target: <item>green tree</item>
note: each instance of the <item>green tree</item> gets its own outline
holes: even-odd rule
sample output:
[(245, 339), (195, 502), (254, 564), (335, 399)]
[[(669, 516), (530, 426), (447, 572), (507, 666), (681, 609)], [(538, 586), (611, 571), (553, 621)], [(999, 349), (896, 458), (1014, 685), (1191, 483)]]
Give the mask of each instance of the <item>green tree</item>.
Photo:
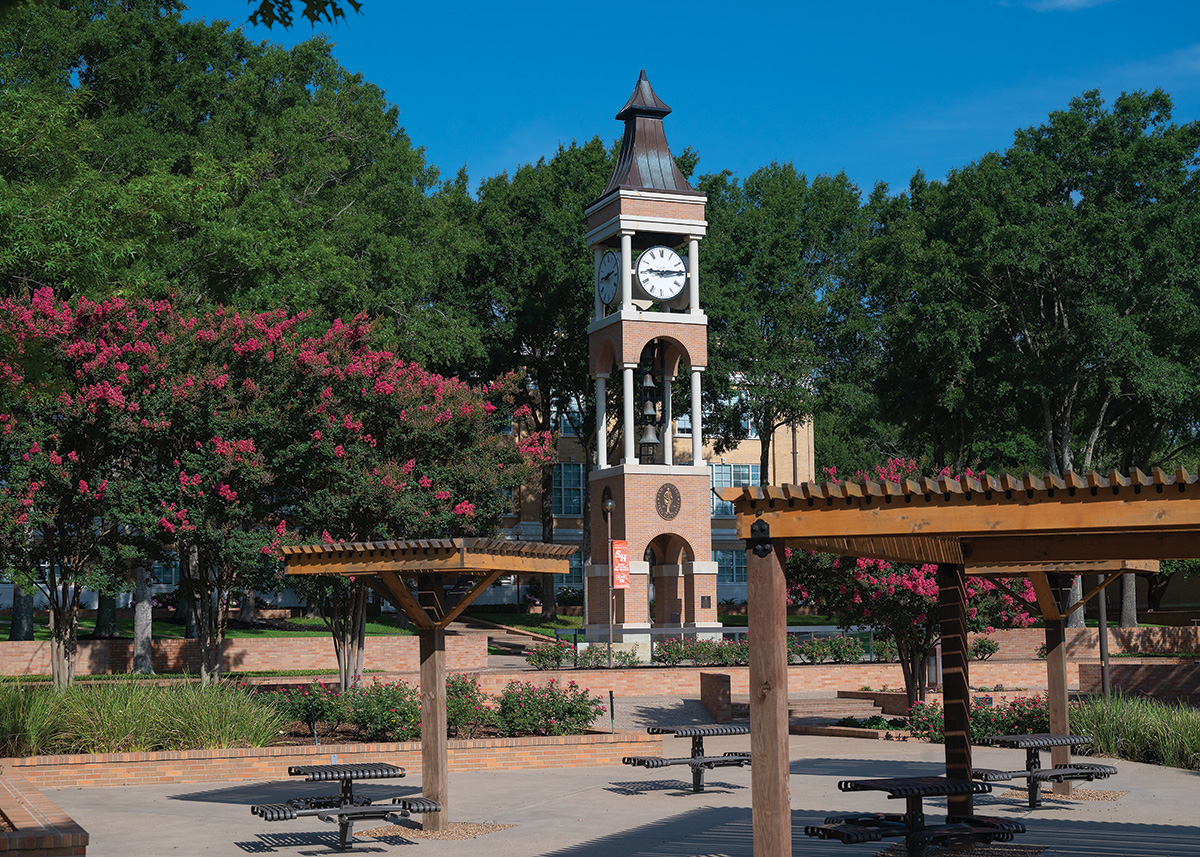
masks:
[(859, 192), (844, 174), (808, 179), (791, 165), (772, 164), (753, 173), (741, 184), (727, 172), (703, 177), (698, 186), (708, 197), (709, 234), (702, 257), (703, 304), (710, 319), (709, 370), (704, 373), (707, 406), (706, 424), (719, 453), (746, 439), (752, 427), (759, 437), (762, 479), (768, 481), (771, 440), (778, 429), (807, 420), (814, 413), (824, 360), (820, 352), (828, 304), (848, 273), (860, 235)]
[[(529, 382), (517, 394), (517, 405), (526, 407), (527, 424), (521, 428), (536, 434), (556, 433), (555, 416), (561, 414), (579, 421), (574, 430), (590, 456), (595, 445), (595, 412), (588, 368), (586, 329), (593, 311), (593, 257), (586, 244), (586, 207), (597, 200), (613, 167), (614, 155), (597, 137), (582, 145), (561, 146), (553, 158), (522, 166), (511, 177), (505, 172), (481, 183), (476, 218), (480, 244), (467, 278), (473, 302), (479, 309), (488, 358), (485, 377), (520, 369)], [(554, 461), (547, 461), (540, 474), (542, 541), (553, 542), (552, 485)], [(545, 588), (546, 610), (553, 615), (555, 607), (552, 587)]]

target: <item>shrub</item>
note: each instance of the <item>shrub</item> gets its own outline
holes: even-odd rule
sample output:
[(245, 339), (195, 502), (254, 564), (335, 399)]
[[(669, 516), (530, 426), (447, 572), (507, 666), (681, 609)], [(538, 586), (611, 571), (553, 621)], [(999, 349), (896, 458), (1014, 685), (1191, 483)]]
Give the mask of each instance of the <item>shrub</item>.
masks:
[(548, 641), (536, 644), (528, 649), (525, 656), (528, 663), (536, 669), (541, 670), (561, 669), (568, 656), (574, 656), (574, 645), (563, 641)]
[(655, 645), (652, 657), (652, 662), (670, 666), (677, 666), (685, 660), (693, 659), (695, 638), (670, 637)]
[(0, 755), (7, 756), (43, 755), (49, 752), (57, 728), (54, 714), (56, 695), (46, 687), (27, 687), (18, 682), (0, 686)]
[(913, 736), (925, 739), (935, 743), (944, 742), (944, 712), (941, 705), (935, 702), (918, 701), (911, 706), (909, 713), (909, 730)]
[(598, 700), (572, 682), (562, 689), (552, 681), (541, 688), (522, 682), (510, 682), (500, 694), (498, 709), (499, 726), (503, 734), (559, 735), (579, 734), (587, 730), (604, 709)]
[(556, 603), (563, 606), (582, 606), (584, 602), (584, 593), (582, 588), (574, 587), (562, 587), (556, 590)]
[(800, 641), (796, 647), (797, 655), (802, 662), (812, 664), (819, 664), (830, 658), (832, 653), (830, 638), (814, 638)]
[(1038, 659), (1045, 660), (1048, 656), (1048, 650), (1046, 644), (1042, 643), (1035, 651), (1035, 657)]
[(865, 652), (865, 647), (862, 641), (856, 637), (846, 635), (828, 638), (829, 656), (834, 663), (843, 664), (856, 663), (860, 662)]
[[(1044, 696), (1018, 697), (996, 707), (973, 706), (971, 710), (971, 735), (973, 741), (990, 734), (1029, 734), (1049, 731), (1048, 699)], [(910, 710), (910, 729), (914, 735), (936, 742), (944, 741), (944, 711), (940, 703), (916, 702)]]
[(985, 661), (999, 651), (1000, 645), (996, 641), (989, 637), (983, 636), (978, 636), (973, 639), (969, 646), (968, 655), (971, 660)]
[(345, 712), (346, 719), (362, 732), (367, 740), (412, 741), (420, 738), (420, 703), (417, 689), (403, 682), (377, 683), (353, 688), (344, 694)]
[(312, 683), (305, 686), (299, 686), (261, 694), (259, 695), (270, 703), (285, 722), (303, 722), (313, 729), (317, 723), (324, 723), (329, 731), (335, 730), (345, 720), (344, 701), (342, 696), (322, 683)]
[(482, 730), (495, 724), (496, 714), (489, 704), (489, 697), (481, 690), (477, 678), (454, 673), (446, 678), (447, 721), (449, 734), (454, 737), (466, 739), (473, 738)]
[(615, 668), (630, 668), (640, 666), (642, 662), (638, 653), (638, 646), (635, 644), (631, 649), (614, 651), (613, 656), (613, 663)]
[(888, 638), (889, 639), (875, 640), (873, 645), (875, 658), (876, 662), (894, 663), (899, 661), (899, 654), (897, 644), (894, 639)]
[(593, 669), (606, 667), (608, 663), (608, 657), (607, 648), (596, 644), (590, 644), (578, 653), (577, 665), (579, 669)]

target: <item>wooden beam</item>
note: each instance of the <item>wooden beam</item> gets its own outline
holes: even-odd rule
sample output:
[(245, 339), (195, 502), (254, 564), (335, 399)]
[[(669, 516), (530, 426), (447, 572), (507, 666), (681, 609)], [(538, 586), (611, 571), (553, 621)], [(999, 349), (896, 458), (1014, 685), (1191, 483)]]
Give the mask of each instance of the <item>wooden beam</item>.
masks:
[[(1194, 530), (1153, 532), (1143, 530), (1120, 533), (1093, 533), (1085, 535), (1061, 534), (968, 534), (963, 537), (963, 551), (971, 553), (966, 562), (972, 565), (997, 565), (1003, 563), (1039, 564), (1084, 561), (1126, 560), (1135, 561), (1194, 558), (1200, 540), (1200, 527)], [(1105, 510), (1099, 506), (1095, 511), (1096, 518), (1103, 518)]]
[(1114, 581), (1118, 579), (1125, 572), (1117, 571), (1104, 578), (1094, 587), (1082, 596), (1080, 600), (1068, 608), (1063, 614), (1064, 617), (1069, 616), (1077, 610), (1081, 608), (1089, 601)]
[[(938, 597), (938, 611), (941, 627), (942, 677), (944, 708), (946, 777), (970, 781), (973, 777), (971, 747), (970, 692), (968, 668), (967, 616), (965, 576), (961, 565), (942, 564), (937, 567)], [(973, 814), (973, 795), (952, 795), (948, 799), (948, 814), (969, 816)]]
[(421, 630), (431, 630), (435, 627), (434, 623), (409, 590), (403, 578), (397, 572), (380, 574), (377, 579), (384, 589), (380, 591), (391, 603), (399, 609)]
[(756, 857), (791, 857), (790, 760), (787, 703), (786, 603), (787, 597), (783, 568), (783, 545), (769, 541), (769, 536), (759, 543), (766, 548), (764, 556), (758, 556), (753, 549), (747, 551), (748, 634), (750, 647), (749, 666), (753, 851)]
[(448, 745), (445, 678), (445, 631), (439, 628), (419, 631), (422, 768), (422, 793), (424, 797), (437, 801), (442, 811), (424, 814), (421, 824), (425, 830), (440, 831), (448, 825), (449, 810), (448, 801)]
[(437, 627), (444, 629), (451, 623), (456, 620), (467, 607), (476, 600), (478, 596), (499, 579), (507, 573), (503, 570), (495, 570), (485, 575), (473, 584), (471, 588), (454, 607), (449, 610), (442, 619), (438, 621)]
[(823, 538), (835, 533), (843, 537), (922, 535), (960, 538), (1017, 532), (1029, 535), (1051, 535), (1143, 532), (1200, 531), (1200, 485), (1155, 486), (1149, 479), (1128, 489), (1090, 489), (1046, 488), (1042, 481), (1029, 476), (1025, 490), (988, 494), (943, 493), (933, 480), (925, 480), (921, 486), (933, 490), (883, 502), (868, 495), (848, 502), (808, 501), (793, 508), (777, 503), (774, 508), (763, 502), (743, 502), (738, 510), (739, 537), (749, 538), (749, 523), (756, 518), (767, 522), (775, 539)]
[(1042, 572), (1035, 572), (1028, 575), (1033, 586), (1041, 613), (1046, 622), (1061, 620), (1061, 616), (1057, 600), (1048, 581), (1046, 573)]
[[(1060, 618), (1045, 618), (1045, 625), (1049, 726), (1050, 734), (1070, 735), (1068, 707), (1067, 665), (1064, 621)], [(1070, 747), (1051, 747), (1051, 759), (1054, 766), (1068, 764), (1070, 759)], [(1070, 780), (1055, 784), (1052, 791), (1056, 794), (1070, 794)]]

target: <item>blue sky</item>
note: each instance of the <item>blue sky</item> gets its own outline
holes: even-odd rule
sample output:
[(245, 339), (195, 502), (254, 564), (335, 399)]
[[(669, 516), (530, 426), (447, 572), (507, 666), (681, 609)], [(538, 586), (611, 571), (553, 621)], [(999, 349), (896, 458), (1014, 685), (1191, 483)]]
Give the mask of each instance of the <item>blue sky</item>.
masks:
[[(289, 30), (244, 26), (250, 38), (288, 44), (326, 32), (341, 64), (379, 86), (401, 111), (400, 124), (446, 177), (466, 164), (473, 188), (484, 178), (554, 153), (560, 143), (620, 137), (621, 125), (613, 117), (627, 99), (643, 67), (658, 95), (674, 109), (665, 124), (673, 151), (692, 145), (701, 154), (700, 173), (728, 169), (742, 177), (772, 161), (789, 162), (810, 175), (845, 171), (865, 193), (880, 179), (899, 192), (918, 167), (933, 179), (1010, 143), (1014, 129), (1043, 123), (1051, 110), (1066, 108), (1071, 98), (1095, 87), (1109, 102), (1122, 91), (1162, 87), (1173, 95), (1177, 123), (1200, 118), (1200, 1), (1179, 0), (956, 0), (952, 2), (704, 2), (681, 3), (407, 2), (363, 0), (362, 13), (330, 27), (313, 28), (300, 20)], [(251, 7), (243, 0), (196, 0), (186, 17), (245, 21)]]

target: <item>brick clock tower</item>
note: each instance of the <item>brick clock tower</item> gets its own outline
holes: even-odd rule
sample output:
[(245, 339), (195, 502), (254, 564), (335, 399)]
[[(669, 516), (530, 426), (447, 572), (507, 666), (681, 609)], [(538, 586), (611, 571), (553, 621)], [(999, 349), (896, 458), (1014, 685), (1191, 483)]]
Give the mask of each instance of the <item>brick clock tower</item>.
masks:
[[(700, 375), (707, 365), (707, 320), (700, 307), (698, 246), (706, 231), (704, 195), (692, 189), (678, 169), (667, 144), (662, 121), (671, 109), (656, 96), (643, 70), (631, 97), (615, 118), (626, 123), (617, 165), (599, 200), (587, 208), (587, 239), (595, 258), (595, 313), (589, 328), (589, 372), (595, 383), (599, 454), (596, 468), (589, 475), (592, 552), (586, 575), (587, 640), (605, 642), (612, 622), (614, 643), (639, 645), (641, 656), (648, 656), (650, 627), (716, 631), (716, 566), (711, 553), (710, 475), (702, 454)], [(610, 539), (629, 542), (630, 587), (615, 590), (610, 603)], [(620, 412), (610, 417), (607, 407), (608, 379), (616, 372)], [(654, 592), (653, 617), (650, 611), (650, 585)]]

